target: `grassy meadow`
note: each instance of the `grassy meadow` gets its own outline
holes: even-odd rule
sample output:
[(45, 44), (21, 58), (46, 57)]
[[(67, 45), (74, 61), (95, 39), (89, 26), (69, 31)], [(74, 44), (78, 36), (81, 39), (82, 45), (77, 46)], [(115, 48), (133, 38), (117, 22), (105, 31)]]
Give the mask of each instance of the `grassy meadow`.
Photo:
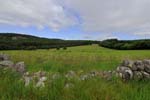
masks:
[(72, 70), (78, 73), (82, 72), (84, 73), (89, 72), (95, 70), (115, 70), (121, 61), (125, 59), (137, 60), (144, 59), (150, 59), (150, 50), (113, 50), (105, 48), (100, 47), (97, 45), (90, 45), (88, 46), (80, 46), (67, 48), (67, 50), (58, 50), (54, 49), (46, 50), (32, 50), (34, 51), (22, 50), (0, 51), (2, 53), (9, 54), (14, 62), (24, 61), (29, 72), (46, 71), (50, 73), (59, 73), (62, 75), (61, 78), (57, 79), (53, 82), (49, 79), (44, 88), (36, 88), (32, 86), (25, 87), (18, 74), (8, 71), (0, 70), (0, 100), (150, 100), (150, 81), (136, 81), (122, 82), (120, 79), (114, 78), (114, 80), (109, 81), (96, 77), (96, 78), (84, 81), (81, 81), (74, 79), (68, 81), (75, 85), (70, 88), (63, 88), (67, 81), (63, 75), (69, 71)]

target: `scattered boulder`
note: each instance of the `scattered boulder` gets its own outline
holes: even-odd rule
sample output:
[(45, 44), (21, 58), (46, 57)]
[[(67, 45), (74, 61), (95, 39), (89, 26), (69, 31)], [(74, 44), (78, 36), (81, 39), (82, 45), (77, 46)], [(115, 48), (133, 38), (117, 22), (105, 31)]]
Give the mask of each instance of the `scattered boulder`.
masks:
[(0, 61), (10, 60), (10, 57), (8, 55), (4, 54), (0, 54)]
[(64, 76), (68, 79), (70, 79), (76, 77), (76, 73), (75, 72), (71, 70), (72, 71), (70, 71)]
[(43, 76), (44, 77), (40, 77), (36, 85), (36, 87), (45, 87), (45, 83), (44, 83), (47, 79), (47, 77)]
[(45, 87), (45, 81), (47, 80), (46, 73), (42, 71), (38, 71), (40, 72), (30, 73), (28, 72), (24, 73), (23, 78), (24, 84), (25, 82), (25, 86), (28, 86), (31, 82), (34, 83), (35, 87)]
[(60, 74), (58, 73), (56, 73), (52, 75), (52, 78), (53, 80), (58, 79), (60, 78)]
[(15, 64), (15, 63), (11, 61), (8, 55), (4, 54), (0, 54), (0, 67), (4, 68), (8, 69), (6, 68), (11, 68), (11, 69), (16, 71), (17, 72), (21, 73), (22, 75), (25, 71), (25, 66), (24, 62), (19, 62)]
[(28, 73), (30, 72), (26, 72), (25, 74), (24, 72), (23, 79), (25, 86), (28, 86), (32, 80), (33, 79), (32, 76)]
[(0, 63), (0, 67), (5, 67), (3, 68), (7, 67), (11, 67), (10, 68), (14, 66), (14, 63), (12, 61), (6, 60), (5, 61), (1, 61)]
[(66, 89), (68, 89), (74, 87), (74, 84), (70, 83), (66, 83), (64, 87)]
[(20, 62), (16, 63), (16, 65), (14, 67), (16, 71), (22, 74), (26, 71), (24, 62)]
[(83, 80), (88, 80), (89, 78), (89, 77), (86, 73), (85, 75), (81, 75), (80, 78), (80, 80), (85, 81)]

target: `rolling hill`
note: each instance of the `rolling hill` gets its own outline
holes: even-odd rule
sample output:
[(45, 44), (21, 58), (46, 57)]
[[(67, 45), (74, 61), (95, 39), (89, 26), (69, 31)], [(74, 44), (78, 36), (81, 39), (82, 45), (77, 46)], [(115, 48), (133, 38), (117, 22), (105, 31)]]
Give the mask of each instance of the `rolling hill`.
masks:
[(92, 44), (90, 43), (95, 43), (95, 41), (79, 40), (69, 40), (55, 39), (51, 39), (39, 37), (28, 35), (23, 34), (11, 33), (0, 33), (0, 50), (25, 50), (25, 49), (29, 50), (36, 49), (46, 49), (55, 48), (59, 48), (63, 47), (64, 48), (72, 46), (87, 45)]

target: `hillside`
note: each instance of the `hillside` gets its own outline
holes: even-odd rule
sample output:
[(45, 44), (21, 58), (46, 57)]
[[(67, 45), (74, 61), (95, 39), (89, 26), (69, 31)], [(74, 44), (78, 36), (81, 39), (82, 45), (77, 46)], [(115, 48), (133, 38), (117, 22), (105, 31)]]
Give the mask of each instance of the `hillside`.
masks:
[(31, 49), (44, 49), (55, 48), (68, 47), (72, 46), (87, 45), (92, 43), (95, 41), (90, 41), (76, 40), (72, 41), (74, 40), (69, 40), (53, 39), (44, 38), (28, 35), (23, 34), (9, 33), (0, 33), (0, 50), (19, 50), (24, 49), (22, 50), (26, 49), (30, 50)]
[(58, 49), (62, 48), (66, 49), (68, 47), (77, 46), (86, 45), (95, 44), (99, 44), (100, 46), (112, 49), (125, 50), (149, 50), (150, 48), (150, 39), (132, 40), (123, 40), (111, 39), (105, 40), (100, 42), (100, 41), (82, 40), (69, 40), (55, 39), (51, 39), (40, 37), (29, 35), (24, 34), (10, 33), (0, 33), (0, 50), (28, 50), (43, 49), (47, 49), (54, 48)]

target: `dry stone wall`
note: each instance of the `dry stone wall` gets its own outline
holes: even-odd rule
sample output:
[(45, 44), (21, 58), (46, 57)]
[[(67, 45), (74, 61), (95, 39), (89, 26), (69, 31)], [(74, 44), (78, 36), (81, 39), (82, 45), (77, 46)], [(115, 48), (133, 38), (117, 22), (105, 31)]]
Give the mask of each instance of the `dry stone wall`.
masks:
[(139, 80), (146, 79), (150, 79), (150, 60), (138, 60), (134, 61), (130, 60), (124, 60), (121, 64), (117, 69), (116, 72), (117, 72), (117, 76), (121, 77), (123, 80), (132, 80), (130, 79), (134, 80), (132, 79)]
[(45, 87), (45, 83), (49, 80), (51, 80), (52, 81), (62, 77), (66, 79), (66, 84), (64, 87), (66, 88), (71, 87), (74, 85), (69, 81), (72, 79), (76, 79), (82, 81), (90, 80), (91, 79), (96, 77), (101, 78), (108, 80), (112, 80), (114, 76), (120, 77), (123, 81), (134, 80), (139, 80), (150, 79), (150, 60), (138, 60), (134, 61), (130, 60), (125, 60), (118, 66), (116, 70), (112, 71), (94, 71), (86, 72), (86, 73), (83, 71), (76, 72), (71, 70), (66, 73), (62, 75), (63, 74), (56, 72), (58, 73), (51, 73), (42, 71), (34, 72), (31, 73), (26, 70), (26, 66), (25, 66), (24, 62), (21, 62), (15, 63), (10, 59), (9, 55), (4, 54), (0, 54), (0, 68), (5, 69), (11, 69), (15, 71), (17, 72), (15, 73), (20, 73), (22, 76), (21, 80), (23, 80), (26, 87), (27, 86), (31, 84), (29, 83), (34, 83), (34, 86), (37, 87)]

